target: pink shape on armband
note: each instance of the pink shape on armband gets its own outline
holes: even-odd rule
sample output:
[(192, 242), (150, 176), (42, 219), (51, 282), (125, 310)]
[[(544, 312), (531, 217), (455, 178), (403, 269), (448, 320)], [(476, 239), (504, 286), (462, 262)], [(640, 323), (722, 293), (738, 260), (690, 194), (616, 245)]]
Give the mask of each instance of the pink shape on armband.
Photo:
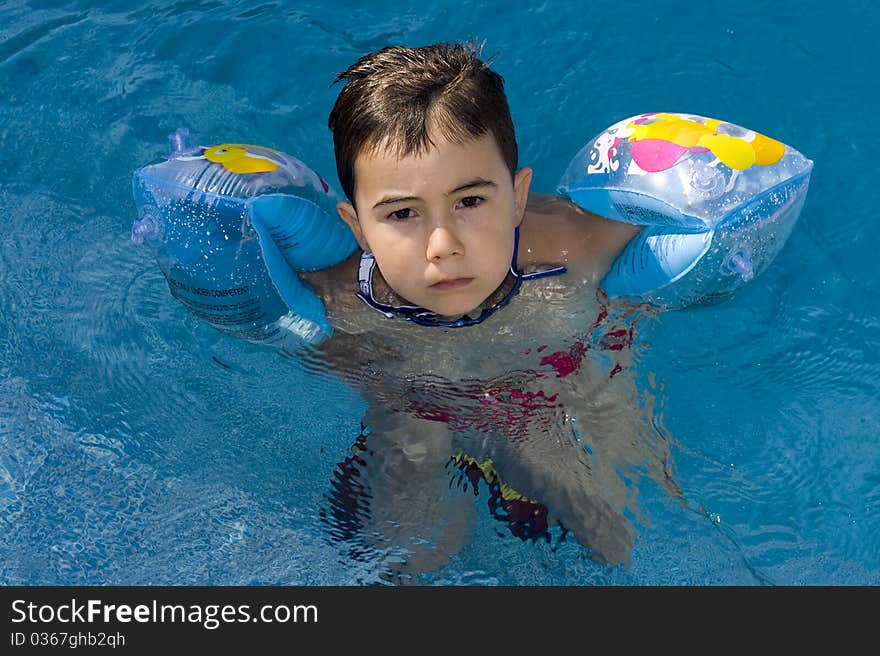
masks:
[(634, 162), (643, 170), (649, 172), (657, 172), (666, 170), (672, 167), (684, 153), (688, 151), (688, 148), (680, 146), (669, 141), (658, 139), (643, 139), (638, 141), (631, 141), (631, 155)]

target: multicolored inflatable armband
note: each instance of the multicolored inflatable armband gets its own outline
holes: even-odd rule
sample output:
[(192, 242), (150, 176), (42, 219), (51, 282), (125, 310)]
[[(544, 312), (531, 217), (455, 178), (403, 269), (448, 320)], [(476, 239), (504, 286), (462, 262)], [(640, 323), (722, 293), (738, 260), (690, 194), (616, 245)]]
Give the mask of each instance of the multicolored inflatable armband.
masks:
[(321, 177), (296, 158), (265, 147), (241, 144), (224, 144), (207, 147), (190, 147), (187, 130), (181, 129), (169, 136), (172, 151), (166, 160), (137, 169), (133, 177), (133, 190), (139, 216), (132, 226), (132, 240), (152, 246), (172, 294), (196, 316), (223, 331), (252, 342), (285, 345), (290, 339), (318, 343), (333, 333), (321, 302), (296, 274), (339, 264), (357, 247), (348, 227), (336, 216), (335, 206), (339, 198)]
[(784, 245), (797, 220), (804, 203), (813, 163), (799, 152), (775, 140), (733, 124), (690, 114), (649, 113), (619, 121), (591, 141), (571, 160), (557, 191), (588, 211), (612, 219), (644, 227), (625, 248), (601, 283), (608, 295), (673, 309), (723, 298), (766, 269)]

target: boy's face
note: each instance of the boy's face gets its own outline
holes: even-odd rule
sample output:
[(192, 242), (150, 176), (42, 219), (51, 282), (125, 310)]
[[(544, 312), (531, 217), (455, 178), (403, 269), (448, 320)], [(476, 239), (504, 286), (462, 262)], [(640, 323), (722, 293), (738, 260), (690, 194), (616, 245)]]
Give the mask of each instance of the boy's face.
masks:
[(382, 149), (375, 154), (361, 154), (355, 161), (355, 201), (358, 211), (349, 203), (338, 204), (339, 214), (351, 228), (362, 249), (372, 253), (386, 282), (409, 302), (445, 316), (456, 316), (471, 312), (502, 284), (510, 267), (514, 244), (514, 230), (523, 219), (532, 172), (527, 168), (520, 169), (513, 180), (492, 134), (461, 144), (451, 143), (439, 135), (431, 134), (435, 146), (421, 155), (398, 158)]

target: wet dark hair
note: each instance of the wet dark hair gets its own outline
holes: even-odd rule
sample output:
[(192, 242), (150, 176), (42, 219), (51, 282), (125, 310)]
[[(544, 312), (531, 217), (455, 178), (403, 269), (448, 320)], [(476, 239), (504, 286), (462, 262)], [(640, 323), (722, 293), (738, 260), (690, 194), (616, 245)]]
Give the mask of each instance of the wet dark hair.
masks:
[(517, 145), (502, 77), (481, 60), (480, 46), (475, 42), (462, 44), (442, 42), (418, 48), (390, 46), (362, 57), (346, 70), (338, 74), (333, 83), (346, 80), (330, 114), (328, 124), (332, 132), (339, 181), (346, 196), (353, 204), (355, 191), (354, 162), (358, 155), (387, 149), (397, 158), (426, 152), (433, 144), (428, 129), (436, 130), (452, 143), (463, 143), (492, 133), (513, 178), (516, 172), (518, 156)]

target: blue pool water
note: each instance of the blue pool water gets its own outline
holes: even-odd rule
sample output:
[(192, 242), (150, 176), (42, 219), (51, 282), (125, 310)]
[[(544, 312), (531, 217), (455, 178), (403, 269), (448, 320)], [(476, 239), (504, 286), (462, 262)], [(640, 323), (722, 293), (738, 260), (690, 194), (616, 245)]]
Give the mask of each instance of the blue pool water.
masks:
[(534, 190), (552, 191), (566, 164), (585, 140), (620, 118), (647, 111), (683, 111), (730, 120), (791, 144), (815, 162), (809, 197), (793, 235), (769, 270), (723, 304), (648, 317), (639, 324), (631, 369), (654, 430), (670, 445), (670, 470), (682, 494), (670, 497), (650, 481), (639, 484), (637, 530), (630, 566), (598, 564), (572, 539), (520, 541), (489, 515), (482, 490), (467, 537), (446, 561), (418, 576), (421, 583), (529, 585), (880, 584), (880, 227), (875, 213), (877, 133), (871, 125), (880, 110), (875, 29), (880, 13), (874, 2), (740, 2), (478, 2), (154, 2), (134, 10), (129, 2), (4, 1), (0, 6), (0, 330), (0, 584), (357, 584), (383, 582), (387, 562), (357, 553), (326, 521), (333, 479), (357, 437), (366, 405), (357, 391), (264, 347), (239, 342), (199, 323), (170, 294), (153, 257), (130, 241), (132, 170), (164, 154), (166, 134), (186, 125), (202, 144), (222, 141), (264, 144), (294, 154), (337, 184), (327, 117), (337, 92), (330, 80), (360, 55), (388, 44), (414, 45), (479, 37), (505, 80), (524, 164), (535, 168)]

